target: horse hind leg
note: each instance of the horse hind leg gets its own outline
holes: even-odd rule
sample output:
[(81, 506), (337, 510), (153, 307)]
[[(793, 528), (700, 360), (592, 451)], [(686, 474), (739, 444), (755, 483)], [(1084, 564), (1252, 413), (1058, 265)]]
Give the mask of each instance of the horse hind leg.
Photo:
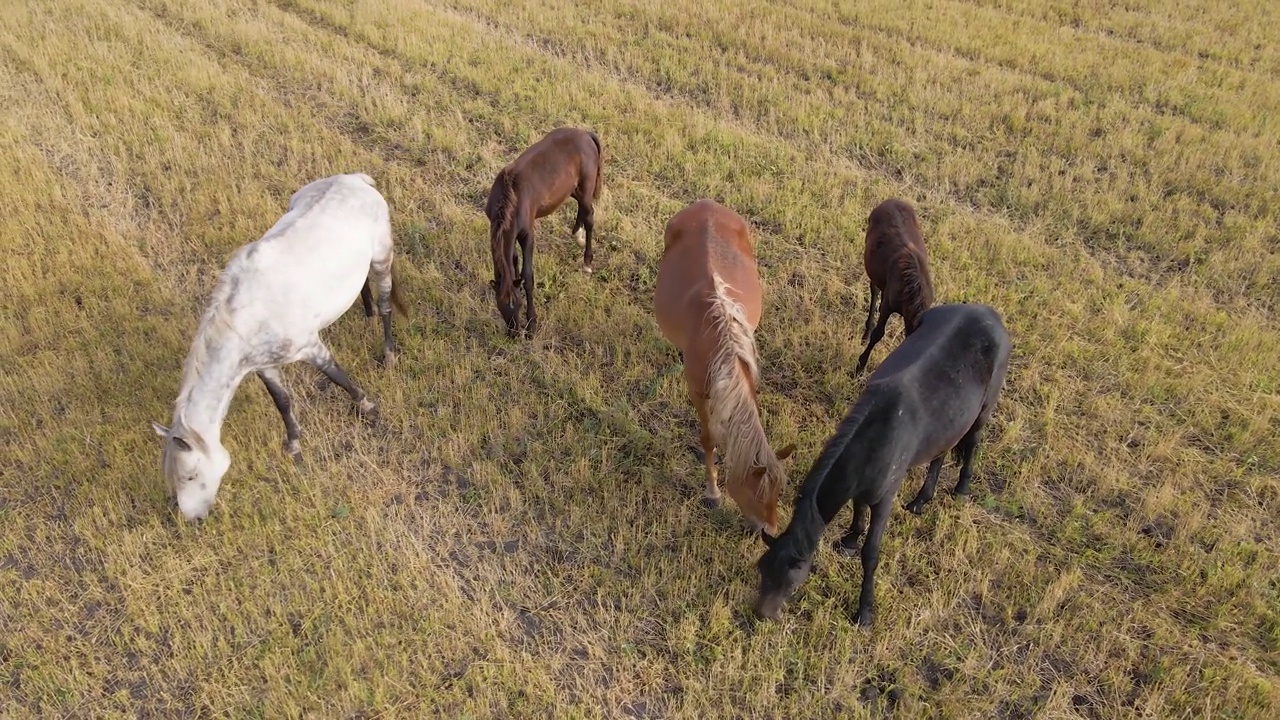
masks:
[(384, 367), (389, 368), (394, 367), (398, 354), (399, 348), (393, 337), (392, 326), (392, 306), (393, 278), (391, 272), (391, 260), (389, 259), (384, 263), (374, 263), (373, 270), (379, 286), (378, 311), (381, 317), (383, 332), (383, 350), (382, 363)]
[(285, 452), (292, 456), (295, 461), (300, 463), (302, 459), (300, 448), (300, 432), (292, 411), (291, 396), (285, 387), (279, 368), (275, 367), (257, 371), (257, 375), (262, 381), (281, 416), (286, 430)]
[(873, 328), (875, 309), (880, 292), (873, 282), (869, 284), (869, 295), (867, 315), (864, 327), (864, 332), (861, 338), (862, 342), (866, 343)]
[(919, 515), (923, 513), (925, 507), (934, 497), (940, 472), (945, 456), (945, 452), (933, 459), (927, 469), (925, 481), (915, 497), (906, 505), (906, 509), (914, 514)]
[(956, 458), (961, 466), (957, 482), (952, 492), (953, 497), (959, 498), (968, 495), (973, 472), (973, 462), (979, 442), (985, 419), (981, 417), (971, 428), (956, 446), (955, 451)]
[(590, 195), (591, 189), (587, 188), (576, 196), (578, 208), (574, 226), (575, 236), (583, 250), (583, 272), (593, 274), (594, 204)]
[(886, 325), (889, 318), (893, 311), (883, 299), (880, 304), (880, 309), (879, 320), (872, 331), (868, 342), (863, 352), (860, 356), (855, 371), (855, 375), (861, 375), (867, 364), (872, 351), (875, 346), (882, 338), (884, 334)]

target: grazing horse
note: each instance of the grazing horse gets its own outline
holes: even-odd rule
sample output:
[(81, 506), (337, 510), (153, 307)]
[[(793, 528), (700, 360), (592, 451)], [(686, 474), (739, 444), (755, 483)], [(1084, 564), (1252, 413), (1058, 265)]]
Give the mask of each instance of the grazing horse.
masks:
[(709, 199), (698, 200), (675, 214), (665, 227), (663, 256), (657, 274), (654, 305), (656, 320), (663, 335), (681, 351), (686, 389), (699, 417), (706, 482), (703, 500), (708, 507), (718, 507), (721, 498), (715, 464), (715, 450), (721, 448), (728, 476), (728, 492), (754, 526), (776, 533), (777, 497), (787, 475), (782, 463), (794, 450), (793, 444), (776, 453), (770, 448), (758, 413), (757, 396), (759, 374), (754, 332), (761, 315), (761, 290), (749, 227), (737, 213)]
[[(910, 203), (894, 198), (883, 202), (870, 212), (865, 240), (864, 263), (870, 286), (869, 304), (862, 340), (866, 345), (855, 370), (855, 375), (860, 375), (865, 368), (873, 348), (882, 338), (890, 315), (897, 313), (903, 317), (905, 335), (909, 336), (918, 327), (921, 315), (934, 304), (934, 292), (931, 280), (926, 249), (917, 217)], [(882, 291), (879, 320), (873, 328), (872, 323), (878, 297)]]
[[(583, 270), (590, 275), (593, 262), (594, 204), (602, 189), (602, 145), (595, 132), (562, 126), (550, 132), (498, 172), (487, 201), (486, 212), (490, 225), (494, 278), (491, 282), (497, 306), (510, 337), (517, 337), (518, 297), (517, 289), (523, 285), (527, 320), (525, 328), (531, 337), (537, 329), (537, 316), (533, 302), (534, 278), (533, 273), (534, 221), (553, 213), (571, 196), (576, 200), (578, 210), (572, 232), (584, 248)], [(516, 253), (517, 241), (523, 253), (523, 264)]]
[(907, 508), (918, 515), (933, 496), (945, 453), (951, 449), (962, 466), (953, 493), (966, 496), (972, 475), (972, 463), (982, 429), (994, 409), (1006, 375), (1012, 344), (998, 313), (989, 306), (977, 304), (945, 304), (925, 311), (915, 333), (894, 350), (869, 378), (866, 388), (813, 464), (796, 497), (793, 518), (782, 536), (764, 539), (769, 548), (756, 563), (761, 580), (753, 609), (762, 618), (775, 618), (785, 601), (809, 575), (821, 533), (848, 500), (854, 503), (854, 516), (848, 531), (836, 546), (842, 555), (854, 554), (869, 510), (870, 522), (861, 550), (863, 572), (858, 617), (860, 625), (870, 625), (874, 601), (874, 582), (882, 537), (900, 486), (909, 468), (929, 461), (926, 481)]
[[(221, 480), (230, 465), (230, 455), (220, 442), (220, 429), (234, 394), (245, 375), (253, 371), (260, 378), (282, 417), (286, 432), (285, 451), (300, 461), (299, 431), (279, 367), (303, 359), (347, 392), (363, 417), (373, 417), (377, 407), (334, 360), (318, 333), (349, 309), (357, 294), (366, 295), (370, 276), (377, 282), (384, 333), (383, 360), (388, 367), (394, 362), (396, 347), (391, 334), (391, 305), (407, 315), (392, 275), (393, 245), (388, 206), (369, 175), (359, 173), (332, 176), (306, 184), (291, 197), (287, 211), (261, 238), (237, 248), (220, 275), (186, 357), (171, 427), (151, 423), (156, 433), (164, 438), (161, 467), (182, 514), (188, 520), (204, 520), (212, 508)], [(371, 314), (371, 297), (365, 311)]]

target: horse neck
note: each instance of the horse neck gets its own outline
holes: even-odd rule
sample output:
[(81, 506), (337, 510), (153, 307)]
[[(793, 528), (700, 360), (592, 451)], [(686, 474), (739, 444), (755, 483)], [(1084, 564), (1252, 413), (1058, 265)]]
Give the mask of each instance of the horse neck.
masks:
[(724, 282), (716, 275), (716, 290), (708, 316), (712, 329), (711, 335), (714, 343), (707, 374), (708, 396), (708, 411), (714, 430), (723, 448), (722, 452), (731, 481), (741, 478), (759, 459), (772, 457), (758, 410), (756, 392), (758, 369), (754, 337), (743, 309), (731, 300), (724, 291)]
[(209, 443), (220, 442), (220, 427), (228, 411), (231, 400), (246, 372), (243, 367), (244, 342), (219, 313), (218, 308), (214, 308), (202, 323), (184, 365), (183, 379), (175, 406), (174, 424), (193, 431)]

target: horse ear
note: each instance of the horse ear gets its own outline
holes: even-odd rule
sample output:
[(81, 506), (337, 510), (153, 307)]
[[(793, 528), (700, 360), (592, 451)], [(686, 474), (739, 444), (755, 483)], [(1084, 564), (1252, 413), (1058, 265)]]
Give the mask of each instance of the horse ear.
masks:
[(771, 535), (767, 532), (762, 530), (760, 534), (761, 539), (767, 547), (772, 547), (776, 541), (776, 537)]
[(152, 422), (151, 425), (155, 433), (159, 436), (164, 438), (168, 438), (170, 432), (168, 428), (155, 422)]
[(795, 443), (790, 443), (781, 450), (774, 454), (779, 461), (783, 461), (792, 455), (796, 448)]

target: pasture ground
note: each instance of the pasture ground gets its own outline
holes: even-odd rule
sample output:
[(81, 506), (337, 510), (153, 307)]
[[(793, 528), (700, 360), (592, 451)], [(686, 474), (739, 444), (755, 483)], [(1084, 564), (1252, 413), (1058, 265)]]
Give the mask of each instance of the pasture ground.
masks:
[[(1280, 714), (1280, 402), (1277, 398), (1280, 150), (1280, 11), (1273, 2), (1008, 0), (711, 2), (522, 0), (44, 0), (0, 7), (0, 298), (0, 714), (9, 717), (732, 717), (1275, 717)], [(859, 257), (867, 212), (892, 194), (913, 201), (921, 213), (941, 301), (989, 302), (1003, 312), (1017, 345), (1008, 386), (979, 457), (972, 501), (941, 495), (922, 518), (898, 510), (887, 530), (874, 629), (851, 625), (860, 571), (823, 546), (818, 571), (774, 624), (747, 619), (760, 545), (741, 534), (735, 509), (706, 512), (678, 359), (651, 321), (651, 294), (665, 220), (690, 200), (711, 195), (753, 222), (767, 298), (760, 340), (766, 432), (777, 445), (798, 442), (783, 510), (823, 441), (861, 389), (852, 375), (867, 296)], [(289, 368), (307, 465), (299, 470), (279, 451), (284, 429), (260, 382), (242, 384), (223, 432), (234, 459), (213, 517), (202, 527), (186, 526), (166, 507), (151, 420), (168, 423), (190, 337), (215, 276), (233, 248), (262, 234), (305, 181), (355, 169), (373, 174), (392, 206), (403, 282), (415, 316), (395, 326), (404, 354), (391, 372), (377, 367), (378, 327), (354, 306), (327, 334), (338, 359), (382, 406), (384, 429), (362, 427), (339, 390), (316, 391), (309, 368)], [(568, 207), (537, 226), (541, 336), (523, 345), (506, 341), (490, 296), (487, 230), (480, 209), (494, 172), (540, 134), (562, 123), (595, 127), (608, 153), (594, 277), (582, 275)], [(901, 339), (896, 318), (871, 367)]]

